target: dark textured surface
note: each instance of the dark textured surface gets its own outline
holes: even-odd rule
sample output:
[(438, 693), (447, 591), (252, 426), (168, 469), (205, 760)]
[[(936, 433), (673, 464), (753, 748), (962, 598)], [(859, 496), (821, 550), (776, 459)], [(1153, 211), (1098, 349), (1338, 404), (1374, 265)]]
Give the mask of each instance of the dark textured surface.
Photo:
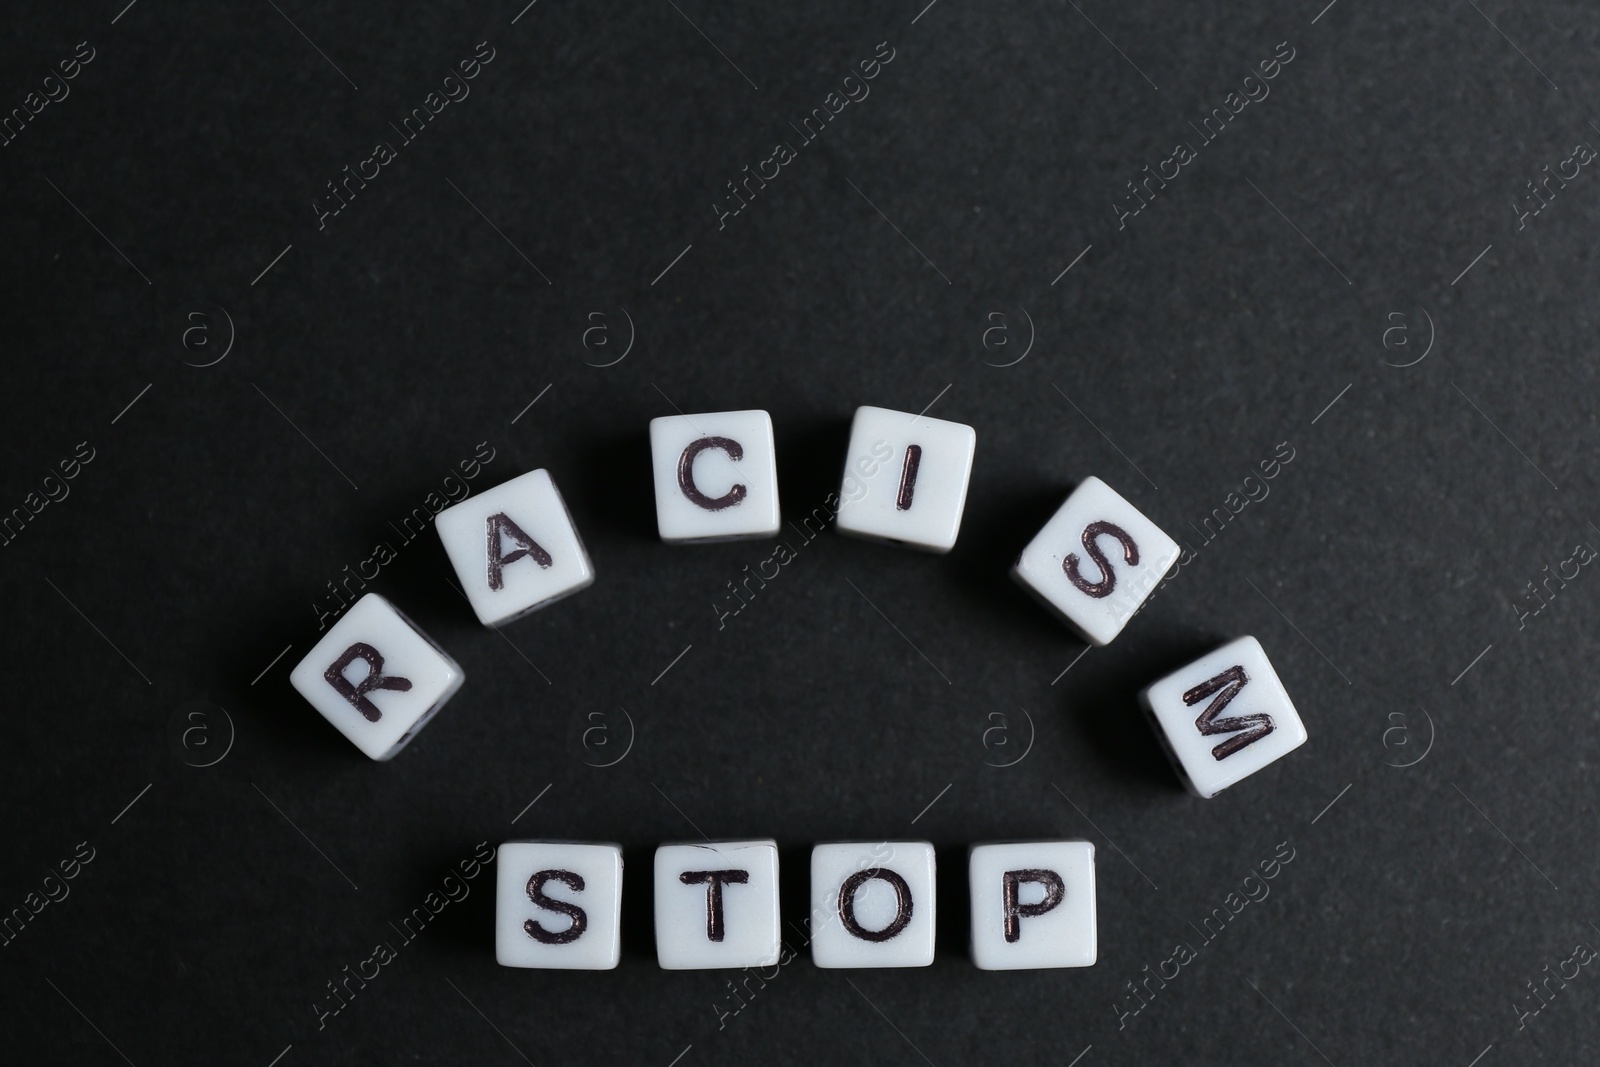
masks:
[[(1595, 652), (1600, 582), (1586, 565), (1535, 614), (1530, 583), (1593, 543), (1597, 179), (1587, 167), (1518, 228), (1524, 185), (1592, 141), (1600, 14), (1579, 3), (1108, 3), (673, 5), (459, 5), (108, 3), (15, 10), (0, 37), (0, 109), (16, 108), (85, 39), (95, 57), (0, 153), (0, 266), (7, 285), (0, 511), (61, 492), (0, 553), (13, 700), (0, 735), (5, 912), (58, 895), (3, 946), (7, 1056), (85, 1063), (672, 1063), (1144, 1063), (1584, 1063), (1600, 1053), (1595, 967), (1562, 962), (1597, 943)], [(670, 548), (655, 541), (645, 425), (656, 414), (765, 406), (775, 419), (784, 516), (797, 522), (835, 490), (854, 405), (924, 409), (977, 427), (978, 453), (961, 541), (947, 558), (817, 536), (741, 612), (718, 621), (729, 583), (772, 555), (765, 543)], [(650, 935), (649, 850), (698, 833), (779, 839), (786, 919), (804, 917), (808, 846), (819, 839), (928, 837), (941, 849), (939, 958), (926, 971), (820, 972), (803, 953), (734, 1014), (726, 974), (659, 971)], [(383, 540), (399, 549), (374, 582), (462, 663), (467, 686), (393, 764), (369, 763), (289, 689), (287, 672), (315, 639), (329, 583)], [(595, 587), (494, 634), (475, 625), (433, 532), (405, 545), (392, 528), (483, 443), (494, 452), (473, 489), (545, 465), (561, 484), (599, 572)], [(407, 945), (392, 930), (479, 844), (523, 835), (623, 841), (625, 958), (610, 974), (515, 972), (493, 962), (491, 868)], [(1088, 652), (1005, 578), (1009, 562), (1072, 484), (1093, 472), (1198, 551), (1112, 646)], [(1258, 635), (1308, 723), (1309, 744), (1213, 801), (1184, 796), (1133, 701), (1138, 688), (1223, 639)], [(964, 958), (964, 848), (975, 840), (1081, 835), (1099, 845), (1100, 963), (1088, 970), (982, 974)], [(320, 232), (314, 202), (484, 40), (493, 61)], [(812, 144), (791, 128), (885, 42), (894, 57)], [(1117, 197), (1183, 139), (1198, 156), (1119, 230)], [(1292, 849), (1293, 860), (1208, 944), (1194, 929), (1260, 864)], [(1265, 59), (1294, 56), (1211, 144), (1193, 128)], [(722, 229), (714, 205), (784, 139), (797, 156)], [(1283, 445), (1294, 457), (1211, 542), (1199, 530), (1209, 516)], [(387, 939), (399, 954), (337, 1015), (326, 986)], [(1199, 952), (1136, 1016), (1127, 986), (1183, 941)], [(44, 480), (82, 441), (94, 456), (66, 486)], [(1536, 1002), (1525, 983), (1564, 968), (1579, 975)], [(45, 877), (77, 850), (94, 857), (64, 884)]]

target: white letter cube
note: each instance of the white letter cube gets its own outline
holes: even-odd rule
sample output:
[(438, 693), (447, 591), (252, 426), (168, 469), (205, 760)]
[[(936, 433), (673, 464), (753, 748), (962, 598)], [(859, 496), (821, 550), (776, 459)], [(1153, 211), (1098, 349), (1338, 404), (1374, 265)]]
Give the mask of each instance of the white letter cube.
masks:
[(620, 957), (620, 917), (623, 860), (620, 847), (616, 844), (514, 841), (501, 844), (497, 854), (497, 885), (495, 931), (496, 959), (501, 966), (548, 969), (601, 970), (616, 968)]
[(1234, 640), (1147, 687), (1139, 697), (1185, 787), (1196, 796), (1208, 799), (1302, 745), (1307, 739), (1306, 729), (1259, 641), (1249, 635)]
[(595, 573), (569, 512), (548, 471), (539, 468), (459, 502), (439, 513), (434, 523), (467, 598), (481, 623), (490, 626), (501, 625), (591, 585)]
[(835, 527), (843, 534), (910, 546), (938, 553), (951, 551), (959, 533), (975, 451), (975, 431), (971, 426), (877, 407), (861, 406), (854, 414)]
[(811, 855), (811, 948), (814, 965), (820, 968), (928, 967), (934, 960), (936, 921), (935, 849), (929, 842), (878, 842), (816, 844)]
[(778, 961), (780, 953), (778, 854), (776, 843), (771, 839), (663, 845), (656, 850), (654, 877), (655, 931), (659, 965), (664, 969), (677, 970), (770, 966)]
[(1178, 544), (1103, 481), (1091, 475), (1078, 486), (1022, 552), (1012, 571), (1011, 577), (1093, 646), (1104, 646), (1114, 639), (1153, 591), (1179, 556)]
[(344, 614), (290, 673), (291, 685), (318, 711), (365, 754), (376, 760), (388, 760), (400, 751), (462, 685), (463, 671), (448, 655), (390, 603), (376, 593), (367, 593)]
[(650, 431), (658, 528), (662, 541), (670, 543), (713, 542), (776, 536), (780, 526), (774, 439), (771, 418), (765, 410), (736, 411), (660, 417), (651, 420)]
[(1097, 960), (1097, 931), (1094, 844), (1079, 840), (986, 843), (973, 846), (969, 854), (969, 882), (971, 906), (971, 949), (974, 965), (983, 970), (1035, 969), (1092, 966)]

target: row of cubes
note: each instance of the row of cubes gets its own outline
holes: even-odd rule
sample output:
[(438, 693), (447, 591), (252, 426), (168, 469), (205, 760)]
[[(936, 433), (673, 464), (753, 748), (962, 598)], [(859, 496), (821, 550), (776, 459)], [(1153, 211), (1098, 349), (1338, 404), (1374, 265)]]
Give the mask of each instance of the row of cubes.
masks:
[[(1081, 839), (980, 844), (969, 849), (970, 951), (975, 966), (985, 970), (1085, 967), (1096, 963), (1097, 945), (1094, 845)], [(782, 962), (777, 847), (772, 839), (661, 845), (654, 856), (654, 921), (658, 965), (669, 970), (769, 967)], [(889, 968), (929, 966), (934, 960), (937, 903), (935, 849), (928, 841), (818, 843), (811, 854), (811, 908), (806, 924), (814, 965), (823, 968)], [(497, 853), (496, 958), (505, 967), (608, 970), (619, 964), (623, 861), (619, 845), (515, 840), (502, 845)]]
[[(453, 660), (388, 602), (371, 593), (356, 603), (297, 666), (290, 678), (297, 690), (366, 754), (378, 760), (393, 757), (460, 686), (463, 674)], [(1092, 476), (1081, 483), (1024, 549), (1011, 570), (1014, 579), (1090, 643), (1103, 646), (1121, 632), (1178, 558), (1178, 544), (1107, 484)], [(592, 584), (595, 572), (569, 511), (548, 470), (524, 474), (439, 512), (435, 525), (464, 592), (481, 623), (500, 626)], [(1185, 785), (1200, 796), (1213, 795), (1304, 742), (1306, 730), (1258, 642), (1241, 637), (1150, 687), (1142, 698)], [(856, 410), (835, 522), (842, 533), (944, 552), (954, 546), (964, 509), (976, 437), (971, 426), (869, 406)], [(774, 536), (780, 525), (773, 427), (764, 410), (659, 417), (650, 423), (657, 515), (661, 537), (668, 542), (700, 542)]]

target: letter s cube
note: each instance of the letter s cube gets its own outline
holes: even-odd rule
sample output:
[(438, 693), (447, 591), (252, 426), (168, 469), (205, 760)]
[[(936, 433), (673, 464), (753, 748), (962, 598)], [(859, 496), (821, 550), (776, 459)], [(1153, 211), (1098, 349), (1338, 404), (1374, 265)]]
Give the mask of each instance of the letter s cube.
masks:
[(503, 843), (497, 853), (495, 940), (497, 963), (509, 967), (576, 970), (603, 970), (616, 968), (620, 957), (620, 917), (623, 859), (617, 844), (528, 841), (512, 841)]
[(380, 595), (368, 592), (348, 610), (295, 668), (289, 678), (294, 688), (359, 749), (374, 760), (388, 760), (398, 753), (451, 697), (465, 680), (461, 668), (409, 619)]

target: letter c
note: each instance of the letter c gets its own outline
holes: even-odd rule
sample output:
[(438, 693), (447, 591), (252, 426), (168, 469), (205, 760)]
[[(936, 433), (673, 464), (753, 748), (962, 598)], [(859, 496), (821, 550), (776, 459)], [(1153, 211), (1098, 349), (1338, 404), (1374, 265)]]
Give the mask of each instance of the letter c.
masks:
[(723, 437), (713, 436), (698, 439), (685, 448), (680, 457), (677, 472), (679, 486), (684, 495), (697, 506), (708, 511), (719, 511), (738, 504), (744, 500), (748, 491), (746, 485), (735, 483), (725, 495), (715, 498), (707, 497), (694, 483), (693, 463), (702, 451), (713, 448), (722, 450), (735, 464), (744, 457), (743, 447), (736, 441)]

